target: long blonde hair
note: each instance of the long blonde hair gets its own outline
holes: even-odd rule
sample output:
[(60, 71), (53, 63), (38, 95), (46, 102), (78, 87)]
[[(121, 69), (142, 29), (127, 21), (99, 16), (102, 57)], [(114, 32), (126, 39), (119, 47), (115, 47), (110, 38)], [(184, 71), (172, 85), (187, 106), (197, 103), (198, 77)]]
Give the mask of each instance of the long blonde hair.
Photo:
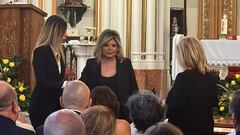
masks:
[(59, 54), (64, 58), (64, 53), (63, 48), (61, 44), (62, 37), (65, 33), (67, 28), (67, 22), (66, 24), (65, 20), (58, 16), (54, 15), (53, 15), (49, 17), (44, 24), (40, 33), (37, 40), (35, 48), (39, 47), (40, 46), (46, 45), (50, 45), (54, 51), (55, 51)]
[(204, 52), (204, 50), (199, 40), (193, 37), (185, 37), (177, 44), (176, 48), (176, 52), (178, 60), (178, 61), (180, 65), (184, 70), (187, 69), (198, 69), (199, 72), (203, 74), (205, 74), (206, 73), (208, 69), (206, 56)]
[(110, 29), (105, 29), (100, 35), (97, 40), (96, 46), (94, 51), (94, 55), (97, 60), (98, 63), (100, 63), (100, 60), (101, 62), (103, 56), (102, 56), (103, 54), (102, 49), (103, 45), (104, 45), (109, 41), (112, 39), (114, 39), (116, 41), (117, 45), (117, 57), (122, 61), (124, 57), (123, 54), (123, 50), (122, 48), (120, 36), (118, 32), (114, 30)]

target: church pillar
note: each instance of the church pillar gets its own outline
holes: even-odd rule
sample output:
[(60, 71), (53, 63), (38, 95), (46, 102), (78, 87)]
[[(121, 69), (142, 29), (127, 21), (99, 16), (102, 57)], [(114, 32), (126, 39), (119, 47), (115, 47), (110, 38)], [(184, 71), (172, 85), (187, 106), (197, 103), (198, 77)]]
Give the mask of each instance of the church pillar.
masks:
[(156, 10), (155, 0), (148, 0), (147, 3), (147, 12), (146, 29), (146, 51), (147, 55), (146, 56), (146, 60), (150, 61), (154, 61), (155, 47), (155, 31), (156, 33), (155, 24), (156, 24), (155, 21), (155, 11), (156, 13), (155, 8)]
[(113, 29), (119, 32), (119, 34), (121, 38), (123, 50), (125, 50), (125, 43), (124, 45), (125, 41), (125, 0), (111, 0), (111, 13), (110, 17), (111, 23), (111, 29)]
[(110, 28), (110, 19), (111, 11), (110, 13), (111, 9), (111, 4), (110, 0), (102, 0), (102, 30), (109, 28)]
[(131, 50), (132, 54), (131, 59), (132, 59), (134, 68), (140, 68), (140, 64), (141, 56), (139, 53), (141, 52), (141, 26), (142, 6), (142, 1), (140, 0), (132, 0), (132, 25), (131, 38), (132, 36), (131, 43)]

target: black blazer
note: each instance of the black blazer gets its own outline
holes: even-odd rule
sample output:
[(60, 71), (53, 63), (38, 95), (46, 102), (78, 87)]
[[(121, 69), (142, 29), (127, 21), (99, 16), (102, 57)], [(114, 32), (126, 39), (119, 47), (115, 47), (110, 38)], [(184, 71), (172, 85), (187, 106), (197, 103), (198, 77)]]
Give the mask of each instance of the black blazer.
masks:
[[(116, 64), (117, 64), (116, 69), (117, 67), (117, 93), (116, 93), (120, 101), (120, 103), (125, 104), (127, 101), (129, 96), (138, 91), (138, 88), (134, 72), (130, 59), (126, 58), (121, 62), (118, 58)], [(90, 89), (92, 89), (97, 86), (99, 85), (99, 81), (101, 74), (101, 66), (99, 62), (98, 64), (95, 58), (90, 58), (92, 59), (88, 59), (85, 67), (82, 72), (80, 80), (87, 84)]]
[(50, 46), (48, 45), (44, 45), (46, 46), (41, 46), (35, 49), (33, 53), (33, 61), (32, 63), (36, 80), (36, 84), (33, 92), (31, 97), (29, 109), (30, 117), (33, 116), (42, 116), (45, 118), (51, 113), (59, 109), (60, 109), (59, 98), (62, 94), (63, 89), (61, 87), (64, 81), (65, 66), (62, 58), (62, 56), (60, 60), (61, 62), (61, 73), (59, 73), (58, 66), (55, 59), (54, 54)]
[(0, 134), (3, 135), (35, 135), (35, 133), (29, 130), (16, 126), (16, 123), (12, 120), (4, 116), (1, 116), (0, 114)]
[(187, 70), (177, 75), (175, 82), (167, 97), (166, 102), (168, 108), (167, 112), (167, 116), (170, 122), (179, 127), (184, 133), (184, 135), (213, 135), (213, 127), (214, 123), (213, 118), (213, 107), (217, 105), (217, 84), (216, 86), (218, 80), (208, 73), (205, 75), (201, 74), (198, 70), (194, 69), (195, 70)]

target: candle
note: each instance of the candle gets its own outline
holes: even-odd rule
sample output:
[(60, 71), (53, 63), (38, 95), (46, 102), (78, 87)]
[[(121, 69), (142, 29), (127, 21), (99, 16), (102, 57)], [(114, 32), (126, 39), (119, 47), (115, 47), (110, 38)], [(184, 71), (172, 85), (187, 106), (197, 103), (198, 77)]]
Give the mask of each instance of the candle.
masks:
[(223, 19), (221, 19), (221, 34), (227, 34), (227, 30), (228, 26), (226, 25), (228, 25), (228, 21), (226, 17), (226, 16), (225, 14)]

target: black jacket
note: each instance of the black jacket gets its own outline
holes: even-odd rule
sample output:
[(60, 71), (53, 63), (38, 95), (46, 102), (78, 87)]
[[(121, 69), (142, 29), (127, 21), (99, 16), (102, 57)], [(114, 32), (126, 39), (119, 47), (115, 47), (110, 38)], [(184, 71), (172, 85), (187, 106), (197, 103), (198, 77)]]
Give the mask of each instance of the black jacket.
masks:
[(62, 57), (61, 58), (61, 73), (59, 73), (58, 66), (55, 59), (53, 52), (50, 46), (46, 45), (47, 46), (41, 46), (35, 49), (33, 53), (33, 61), (32, 63), (36, 80), (36, 84), (32, 94), (31, 97), (29, 109), (30, 118), (32, 118), (31, 116), (39, 117), (39, 119), (43, 120), (41, 119), (45, 118), (51, 113), (59, 109), (60, 109), (59, 98), (62, 94), (63, 89), (61, 87), (64, 81), (65, 66)]
[[(117, 93), (116, 93), (119, 99), (121, 104), (125, 104), (127, 101), (129, 96), (136, 92), (137, 92), (138, 88), (134, 72), (130, 59), (125, 58), (121, 63), (119, 59), (117, 59), (117, 83)], [(99, 62), (98, 64), (95, 58), (90, 58), (92, 59), (88, 59), (85, 67), (82, 72), (80, 80), (86, 83), (90, 89), (92, 89), (97, 86), (99, 85), (99, 81), (101, 73), (101, 66)]]
[(4, 116), (1, 116), (0, 114), (0, 134), (3, 135), (35, 135), (35, 133), (29, 130), (16, 126), (16, 123), (12, 120)]
[(195, 70), (187, 70), (177, 75), (175, 82), (166, 99), (166, 103), (168, 107), (167, 114), (169, 121), (181, 129), (184, 133), (184, 135), (213, 135), (213, 127), (214, 123), (213, 118), (213, 107), (217, 105), (217, 80), (218, 79), (207, 73), (206, 75), (201, 74), (198, 70), (194, 69)]

